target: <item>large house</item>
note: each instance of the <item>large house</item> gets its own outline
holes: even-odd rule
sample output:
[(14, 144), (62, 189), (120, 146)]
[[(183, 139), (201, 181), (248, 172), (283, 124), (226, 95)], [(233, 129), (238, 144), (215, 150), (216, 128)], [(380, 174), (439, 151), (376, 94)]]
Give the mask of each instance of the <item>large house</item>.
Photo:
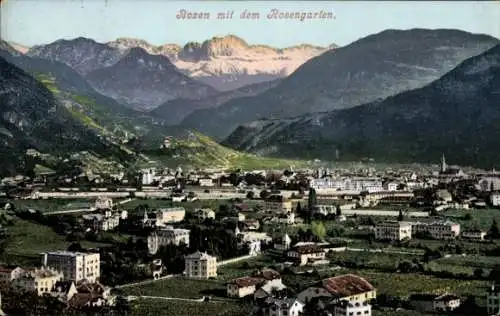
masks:
[(159, 229), (153, 232), (148, 236), (147, 240), (148, 246), (148, 250), (150, 254), (156, 254), (160, 247), (170, 244), (178, 245), (183, 244), (189, 247), (190, 230), (173, 228), (172, 226), (167, 226)]
[(419, 234), (427, 234), (431, 237), (437, 239), (447, 240), (454, 239), (460, 235), (460, 224), (449, 221), (436, 221), (431, 223), (412, 223), (412, 236), (415, 236)]
[(304, 304), (298, 300), (294, 298), (282, 298), (284, 299), (269, 297), (263, 302), (261, 309), (263, 316), (299, 316), (303, 312)]
[(194, 253), (185, 257), (185, 275), (190, 278), (197, 278), (206, 279), (218, 276), (217, 275), (217, 262), (216, 257), (208, 255), (205, 251), (205, 253), (198, 251)]
[(487, 234), (486, 232), (478, 229), (474, 229), (472, 230), (467, 230), (462, 232), (461, 234), (461, 238), (476, 241), (484, 241), (485, 237)]
[(63, 274), (60, 272), (53, 269), (49, 268), (42, 267), (41, 269), (36, 269), (29, 271), (25, 272), (11, 282), (12, 287), (17, 291), (22, 292), (35, 292), (39, 295), (48, 294), (51, 292), (55, 284), (63, 279)]
[(143, 224), (144, 227), (157, 227), (166, 226), (167, 224), (180, 222), (184, 220), (186, 212), (183, 207), (176, 207), (170, 208), (160, 209), (154, 212), (147, 213), (147, 212), (144, 213)]
[(371, 305), (366, 301), (353, 301), (343, 300), (334, 306), (334, 312), (335, 316), (352, 316), (354, 315), (371, 316)]
[(398, 240), (398, 241), (406, 239), (411, 239), (412, 235), (412, 226), (410, 222), (396, 221), (386, 221), (380, 223), (376, 225), (375, 230), (375, 238), (378, 240)]
[(251, 295), (255, 294), (257, 290), (266, 285), (277, 288), (283, 288), (281, 276), (277, 271), (270, 269), (264, 269), (259, 271), (258, 271), (251, 276), (247, 276), (234, 279), (227, 283), (227, 293), (228, 297), (235, 297), (240, 298)]
[(354, 302), (364, 302), (376, 298), (376, 290), (372, 284), (371, 284), (365, 279), (359, 276), (351, 274), (347, 274), (325, 279), (299, 293), (297, 297), (302, 302), (306, 303), (315, 298), (327, 298), (334, 302), (338, 303), (343, 300)]
[(112, 199), (105, 197), (98, 197), (96, 200), (94, 205), (95, 209), (100, 210), (108, 209), (112, 209), (113, 205), (113, 203)]
[(305, 245), (295, 246), (288, 250), (287, 255), (288, 258), (293, 261), (299, 265), (305, 265), (309, 263), (320, 260), (325, 260), (325, 253), (324, 249), (314, 244), (307, 244)]
[(95, 214), (85, 214), (81, 216), (84, 222), (85, 227), (94, 231), (105, 231), (112, 230), (119, 226), (121, 215), (118, 213), (111, 214), (113, 213), (109, 210), (104, 212), (104, 214), (97, 213)]
[(453, 311), (461, 305), (461, 300), (458, 296), (450, 294), (444, 294), (440, 295), (432, 294), (414, 294), (409, 296), (409, 302), (412, 307), (419, 312), (423, 313), (442, 312), (446, 312)]
[(336, 179), (328, 178), (314, 179), (310, 181), (310, 187), (316, 190), (327, 191), (337, 191), (350, 192), (359, 194), (359, 193), (364, 191), (369, 192), (375, 192), (384, 191), (383, 183), (380, 179), (376, 178), (350, 177), (344, 178), (334, 178)]
[(86, 280), (90, 282), (96, 282), (100, 277), (100, 253), (87, 253), (64, 251), (57, 251), (55, 252), (47, 252), (43, 254), (42, 261), (42, 265), (62, 272), (65, 280), (72, 280), (76, 282), (82, 280)]

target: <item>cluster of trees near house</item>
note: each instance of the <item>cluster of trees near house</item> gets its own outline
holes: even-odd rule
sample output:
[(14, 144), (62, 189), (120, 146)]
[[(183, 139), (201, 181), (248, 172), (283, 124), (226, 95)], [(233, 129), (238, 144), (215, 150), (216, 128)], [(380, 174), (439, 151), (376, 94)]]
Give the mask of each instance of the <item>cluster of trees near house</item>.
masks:
[(131, 307), (126, 299), (119, 296), (117, 298), (115, 306), (93, 307), (83, 307), (79, 308), (71, 307), (56, 298), (46, 294), (40, 296), (35, 292), (28, 292), (20, 293), (8, 287), (0, 288), (2, 296), (2, 310), (8, 315), (19, 315), (34, 316), (41, 315), (64, 316), (118, 316), (127, 315), (131, 312)]

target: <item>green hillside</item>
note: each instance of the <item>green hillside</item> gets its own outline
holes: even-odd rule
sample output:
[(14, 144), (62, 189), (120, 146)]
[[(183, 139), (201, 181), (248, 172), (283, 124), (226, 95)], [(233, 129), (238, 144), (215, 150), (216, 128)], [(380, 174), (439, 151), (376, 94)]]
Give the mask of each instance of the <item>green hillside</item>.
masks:
[(170, 148), (152, 150), (143, 153), (153, 160), (143, 166), (147, 166), (157, 164), (168, 166), (178, 166), (202, 168), (215, 168), (234, 169), (238, 168), (243, 170), (262, 169), (284, 169), (291, 166), (296, 167), (302, 167), (308, 164), (303, 161), (292, 160), (273, 158), (261, 157), (254, 155), (240, 152), (223, 146), (206, 136), (196, 132), (192, 132), (185, 138), (174, 138), (172, 139)]

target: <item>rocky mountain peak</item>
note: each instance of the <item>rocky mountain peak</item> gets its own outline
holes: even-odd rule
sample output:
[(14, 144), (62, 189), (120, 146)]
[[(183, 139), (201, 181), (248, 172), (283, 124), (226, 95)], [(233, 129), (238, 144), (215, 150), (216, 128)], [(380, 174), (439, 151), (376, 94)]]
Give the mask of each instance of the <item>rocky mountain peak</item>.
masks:
[(81, 74), (86, 74), (97, 69), (110, 66), (117, 62), (124, 54), (117, 49), (109, 46), (105, 44), (99, 43), (92, 39), (81, 37), (69, 40), (62, 39), (46, 45), (40, 45), (32, 47), (27, 54), (27, 56), (58, 61), (64, 63), (78, 71)]

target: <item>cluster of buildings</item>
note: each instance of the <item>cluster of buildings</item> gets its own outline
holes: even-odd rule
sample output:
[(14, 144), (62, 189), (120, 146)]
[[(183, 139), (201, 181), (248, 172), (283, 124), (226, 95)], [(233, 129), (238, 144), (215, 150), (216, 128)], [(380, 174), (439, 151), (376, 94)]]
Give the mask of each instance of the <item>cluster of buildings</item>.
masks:
[(114, 298), (110, 293), (110, 288), (105, 287), (99, 283), (100, 273), (100, 257), (99, 253), (87, 253), (63, 251), (57, 251), (53, 252), (47, 252), (42, 254), (42, 265), (38, 268), (24, 268), (18, 267), (14, 268), (0, 267), (0, 286), (9, 287), (20, 293), (33, 292), (39, 295), (49, 295), (56, 298), (70, 306), (77, 308), (108, 305), (114, 304)]
[(287, 287), (283, 282), (280, 273), (272, 269), (264, 268), (255, 272), (251, 275), (237, 278), (228, 282), (226, 286), (227, 296), (233, 298), (241, 298), (252, 297), (262, 314), (272, 316), (297, 316), (303, 313), (307, 305), (318, 314), (325, 312), (335, 316), (351, 316), (356, 315), (371, 316), (371, 300), (376, 298), (376, 290), (373, 285), (363, 278), (354, 274), (340, 275), (322, 280), (307, 287), (295, 295), (291, 295), (286, 291)]
[(433, 239), (446, 240), (452, 240), (459, 237), (464, 239), (476, 241), (484, 241), (487, 232), (480, 230), (472, 230), (460, 231), (460, 224), (446, 220), (442, 221), (436, 221), (428, 223), (403, 221), (386, 221), (378, 223), (375, 227), (375, 238), (378, 240), (407, 240), (417, 236), (420, 237), (428, 237)]
[(435, 239), (448, 240), (457, 238), (460, 234), (460, 224), (449, 221), (437, 221), (429, 223), (401, 221), (386, 221), (377, 224), (375, 227), (375, 238), (378, 240), (401, 240), (410, 239), (414, 236), (421, 234)]
[(113, 202), (111, 198), (104, 197), (100, 196), (96, 200), (93, 207), (91, 207), (92, 213), (82, 215), (81, 218), (86, 229), (90, 231), (96, 231), (94, 232), (104, 231), (108, 231), (113, 230), (119, 226), (121, 220), (126, 220), (128, 217), (128, 212), (124, 210), (121, 211), (115, 210)]

